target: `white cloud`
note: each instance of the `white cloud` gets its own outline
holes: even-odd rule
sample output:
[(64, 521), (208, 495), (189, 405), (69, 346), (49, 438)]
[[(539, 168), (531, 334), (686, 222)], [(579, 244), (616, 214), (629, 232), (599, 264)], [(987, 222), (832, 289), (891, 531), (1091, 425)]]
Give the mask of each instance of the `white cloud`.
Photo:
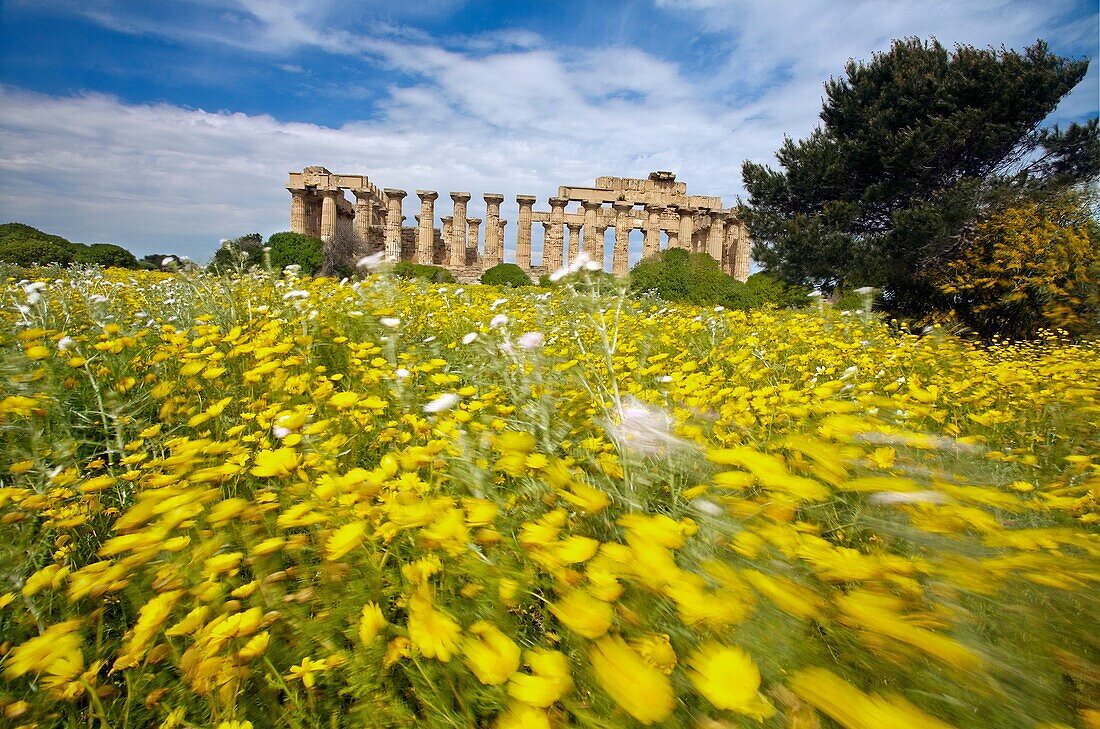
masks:
[[(659, 3), (694, 21), (710, 39), (725, 37), (715, 73), (704, 76), (630, 46), (583, 49), (551, 44), (529, 30), (502, 31), (449, 40), (446, 48), (415, 30), (389, 26), (369, 36), (325, 27), (338, 5), (241, 0), (227, 5), (209, 1), (228, 15), (216, 28), (110, 14), (109, 6), (89, 5), (104, 24), (130, 32), (166, 35), (186, 43), (218, 43), (276, 56), (306, 46), (351, 56), (364, 55), (417, 81), (388, 87), (372, 118), (333, 128), (241, 114), (207, 112), (165, 104), (129, 104), (101, 94), (53, 97), (0, 86), (0, 218), (20, 220), (79, 241), (116, 241), (139, 252), (174, 251), (202, 259), (212, 254), (219, 239), (254, 231), (269, 233), (288, 227), (287, 171), (319, 163), (334, 171), (369, 175), (377, 184), (410, 190), (404, 206), (410, 224), (419, 207), (413, 189), (440, 190), (437, 215), (449, 213), (448, 190), (472, 191), (471, 215), (483, 216), (482, 192), (505, 193), (509, 251), (515, 244), (515, 194), (538, 194), (542, 210), (559, 184), (588, 184), (598, 175), (644, 176), (655, 169), (675, 170), (695, 194), (721, 195), (729, 205), (740, 192), (740, 163), (745, 159), (770, 162), (785, 133), (802, 138), (816, 125), (824, 79), (841, 72), (848, 57), (867, 58), (899, 35), (935, 35), (946, 43), (1025, 45), (1042, 36), (1074, 48), (1083, 44), (1080, 27), (1064, 23), (1065, 3), (981, 2), (967, 4), (877, 1), (792, 3), (665, 0)], [(1059, 111), (1070, 119), (1096, 110), (1094, 68), (1085, 83)], [(349, 86), (383, 84), (367, 76), (349, 80)]]

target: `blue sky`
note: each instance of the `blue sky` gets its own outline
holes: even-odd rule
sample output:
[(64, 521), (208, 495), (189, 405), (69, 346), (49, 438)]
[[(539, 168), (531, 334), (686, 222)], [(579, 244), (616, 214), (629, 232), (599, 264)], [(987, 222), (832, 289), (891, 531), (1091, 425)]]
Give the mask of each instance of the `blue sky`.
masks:
[[(0, 220), (19, 220), (82, 242), (117, 242), (137, 252), (171, 251), (206, 260), (221, 238), (288, 227), (287, 171), (315, 163), (348, 174), (366, 174), (382, 186), (474, 192), (471, 215), (481, 215), (481, 192), (505, 193), (504, 216), (514, 220), (516, 194), (537, 194), (544, 204), (559, 184), (589, 184), (598, 175), (643, 176), (654, 169), (673, 169), (695, 194), (722, 195), (730, 205), (741, 192), (741, 161), (769, 161), (785, 135), (805, 137), (817, 122), (823, 83), (851, 58), (866, 59), (901, 36), (937, 37), (943, 42), (1021, 48), (1043, 37), (1059, 54), (1093, 59), (1088, 77), (1054, 114), (1051, 122), (1081, 121), (1098, 114), (1098, 19), (1095, 1), (763, 0), (546, 1), (299, 2), (270, 0), (80, 1), (7, 0), (0, 7)], [(418, 201), (410, 194), (405, 211), (411, 223)]]

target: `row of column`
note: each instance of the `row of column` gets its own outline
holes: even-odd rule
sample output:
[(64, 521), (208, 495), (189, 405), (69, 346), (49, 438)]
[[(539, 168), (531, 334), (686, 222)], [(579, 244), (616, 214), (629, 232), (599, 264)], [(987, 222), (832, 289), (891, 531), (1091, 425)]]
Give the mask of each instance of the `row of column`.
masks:
[[(745, 229), (726, 212), (701, 213), (672, 206), (645, 205), (643, 226), (643, 258), (659, 252), (663, 217), (670, 211), (679, 215), (677, 228), (666, 231), (669, 247), (705, 252), (722, 264), (727, 273), (744, 280), (749, 272), (749, 248)], [(548, 271), (556, 270), (565, 264), (566, 229), (568, 233), (568, 247), (574, 257), (584, 251), (598, 264), (604, 266), (604, 236), (609, 220), (599, 214), (602, 202), (581, 202), (583, 223), (567, 222), (565, 209), (570, 200), (551, 196), (549, 220), (544, 222), (543, 264)], [(371, 232), (380, 225), (386, 258), (397, 261), (401, 255), (402, 201), (408, 194), (403, 190), (387, 188), (384, 192), (385, 209), (378, 209), (369, 191), (355, 191), (354, 233), (360, 240), (369, 241)], [(291, 229), (328, 240), (337, 234), (340, 226), (337, 191), (292, 190)], [(454, 268), (466, 267), (471, 239), (476, 247), (481, 219), (468, 217), (469, 192), (452, 192), (453, 215), (443, 219), (444, 265)], [(503, 262), (505, 220), (500, 219), (501, 193), (485, 193), (486, 208), (484, 252), (480, 257), (486, 268)], [(616, 233), (612, 256), (612, 273), (620, 277), (629, 271), (629, 233), (634, 229), (635, 205), (629, 201), (612, 202), (613, 218)], [(436, 191), (416, 190), (421, 203), (414, 259), (417, 263), (434, 264)], [(516, 264), (530, 270), (534, 196), (519, 195), (518, 229), (516, 239)]]

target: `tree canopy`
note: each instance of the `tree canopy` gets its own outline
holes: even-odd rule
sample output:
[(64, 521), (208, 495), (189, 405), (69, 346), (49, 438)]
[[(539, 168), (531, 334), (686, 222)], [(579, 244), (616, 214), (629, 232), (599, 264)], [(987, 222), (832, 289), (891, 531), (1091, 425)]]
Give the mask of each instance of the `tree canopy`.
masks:
[(106, 267), (137, 268), (139, 263), (131, 252), (115, 244), (99, 243), (88, 245), (72, 242), (60, 236), (49, 234), (26, 224), (12, 222), (0, 226), (0, 260), (24, 266), (47, 265), (51, 264), (66, 265), (73, 263), (98, 265)]
[[(754, 241), (754, 258), (768, 271), (789, 282), (807, 284), (830, 290), (840, 285), (881, 287), (890, 305), (902, 311), (921, 311), (932, 306), (940, 292), (927, 275), (957, 255), (961, 236), (976, 219), (991, 186), (1057, 174), (1064, 180), (1095, 174), (1096, 127), (1074, 125), (1064, 131), (1039, 129), (1058, 103), (1084, 76), (1089, 62), (1058, 57), (1041, 41), (1021, 52), (958, 46), (951, 52), (937, 42), (912, 38), (895, 41), (890, 49), (867, 62), (849, 61), (844, 76), (827, 82), (820, 126), (804, 141), (786, 140), (776, 154), (780, 170), (746, 160), (742, 172), (749, 199), (742, 212)], [(1042, 164), (1029, 164), (1038, 154)]]

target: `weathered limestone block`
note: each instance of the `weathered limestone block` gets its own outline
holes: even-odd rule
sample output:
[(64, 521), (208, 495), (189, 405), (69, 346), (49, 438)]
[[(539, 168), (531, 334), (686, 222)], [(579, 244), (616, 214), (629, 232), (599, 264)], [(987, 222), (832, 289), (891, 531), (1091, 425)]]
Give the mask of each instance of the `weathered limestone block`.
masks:
[(450, 241), (450, 262), (452, 266), (465, 266), (467, 242), (467, 204), (471, 196), (469, 192), (454, 192), (450, 193), (454, 206), (453, 212), (452, 233)]
[(660, 205), (647, 205), (645, 209), (647, 215), (643, 246), (643, 258), (647, 258), (660, 252), (661, 217), (665, 210), (664, 206)]
[(321, 213), (320, 234), (322, 241), (328, 241), (335, 237), (337, 230), (337, 195), (343, 196), (338, 190), (328, 190), (323, 193)]
[(306, 210), (308, 191), (304, 189), (294, 189), (288, 188), (292, 195), (291, 208), (291, 231), (297, 233), (302, 234), (306, 234)]
[(721, 264), (723, 260), (723, 251), (725, 236), (725, 226), (726, 217), (725, 213), (719, 212), (715, 212), (711, 214), (711, 223), (707, 230), (706, 251), (711, 257)]
[(679, 212), (679, 220), (678, 243), (679, 247), (686, 249), (690, 251), (693, 243), (694, 227), (694, 211), (680, 207)]
[(469, 267), (476, 266), (480, 258), (479, 253), (479, 229), (483, 219), (477, 218), (467, 218), (469, 233), (468, 233), (466, 256), (466, 265)]
[(385, 192), (387, 207), (385, 235), (385, 258), (390, 261), (396, 261), (400, 259), (401, 253), (401, 246), (402, 226), (404, 219), (402, 212), (402, 200), (408, 194), (403, 190), (386, 188)]
[(438, 197), (438, 192), (427, 190), (417, 190), (416, 194), (421, 199), (421, 212), (418, 218), (419, 223), (418, 228), (419, 232), (416, 250), (415, 261), (419, 264), (431, 264), (433, 260), (433, 249), (435, 233), (434, 222), (434, 202)]
[(491, 267), (503, 261), (503, 245), (502, 228), (500, 224), (500, 206), (504, 199), (503, 194), (493, 193), (485, 193), (483, 197), (486, 203), (485, 236), (483, 261), (486, 267)]
[(452, 265), (453, 236), (453, 216), (446, 216), (441, 218), (442, 224), (442, 235), (446, 249), (444, 257), (444, 266), (448, 266)]
[(355, 227), (355, 236), (363, 254), (371, 253), (370, 248), (371, 229), (374, 224), (374, 207), (371, 194), (367, 191), (354, 190), (353, 193), (356, 199), (354, 223)]
[(535, 196), (525, 195), (518, 195), (516, 199), (519, 204), (516, 245), (516, 264), (526, 271), (531, 268), (531, 241), (532, 207), (536, 200)]
[(627, 201), (612, 203), (616, 216), (615, 228), (616, 232), (612, 260), (612, 274), (618, 277), (625, 277), (629, 270), (629, 235), (633, 226), (630, 220), (633, 204)]
[(565, 207), (568, 202), (566, 198), (552, 197), (548, 201), (551, 207), (549, 224), (544, 223), (545, 230), (542, 265), (551, 271), (556, 271), (562, 267), (564, 259), (564, 229)]
[(584, 217), (583, 232), (584, 240), (582, 250), (593, 260), (597, 262), (602, 266), (604, 262), (604, 246), (602, 234), (598, 229), (598, 217), (601, 204), (597, 202), (583, 202)]
[(563, 264), (567, 264), (575, 260), (580, 251), (580, 246), (582, 223), (568, 223), (568, 256), (563, 255)]

